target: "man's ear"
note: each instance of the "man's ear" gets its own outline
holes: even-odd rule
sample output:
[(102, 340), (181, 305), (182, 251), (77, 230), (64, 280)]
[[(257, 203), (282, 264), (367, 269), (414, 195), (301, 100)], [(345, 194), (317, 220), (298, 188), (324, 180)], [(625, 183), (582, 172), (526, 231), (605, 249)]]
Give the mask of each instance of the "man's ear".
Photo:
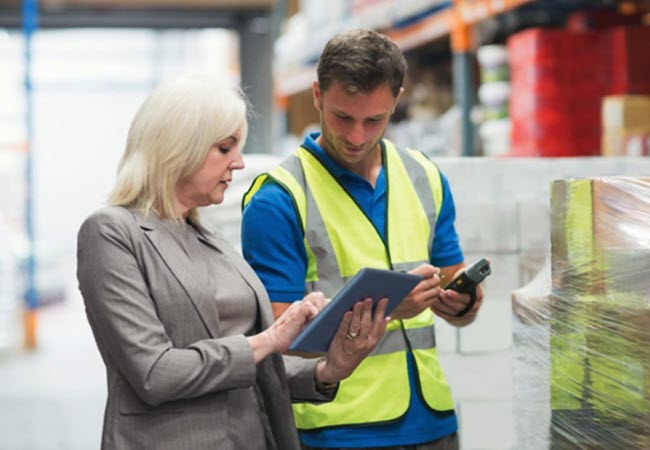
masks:
[(321, 109), (322, 100), (320, 87), (318, 81), (314, 80), (312, 86), (313, 102), (316, 109), (317, 109), (320, 113)]
[(396, 97), (394, 102), (392, 111), (391, 112), (391, 116), (395, 111), (395, 109), (397, 105), (402, 94), (404, 93), (405, 89), (402, 87), (401, 87)]

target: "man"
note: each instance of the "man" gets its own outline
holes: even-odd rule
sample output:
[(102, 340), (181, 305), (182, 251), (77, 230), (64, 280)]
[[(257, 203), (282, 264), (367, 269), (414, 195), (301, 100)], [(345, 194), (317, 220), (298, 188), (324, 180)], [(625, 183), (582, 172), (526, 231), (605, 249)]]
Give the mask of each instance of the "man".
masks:
[(396, 45), (381, 34), (363, 29), (338, 34), (327, 43), (318, 63), (318, 80), (313, 83), (314, 104), (320, 114), (322, 132), (307, 135), (301, 148), (281, 165), (256, 179), (244, 199), (242, 238), (244, 255), (268, 289), (276, 316), (308, 291), (319, 290), (331, 298), (356, 271), (366, 266), (419, 273), (425, 277), (393, 313), (384, 338), (372, 354), (339, 387), (333, 402), (319, 405), (294, 404), (294, 414), (304, 449), (334, 448), (458, 449), (456, 416), (448, 386), (438, 362), (433, 326), (434, 314), (459, 327), (473, 321), (482, 302), (482, 290), (473, 293), (478, 299), (470, 312), (458, 318), (472, 296), (440, 288), (441, 278), (449, 280), (465, 266), (454, 225), (455, 209), (448, 181), (421, 152), (399, 149), (383, 137), (402, 90), (406, 61)]

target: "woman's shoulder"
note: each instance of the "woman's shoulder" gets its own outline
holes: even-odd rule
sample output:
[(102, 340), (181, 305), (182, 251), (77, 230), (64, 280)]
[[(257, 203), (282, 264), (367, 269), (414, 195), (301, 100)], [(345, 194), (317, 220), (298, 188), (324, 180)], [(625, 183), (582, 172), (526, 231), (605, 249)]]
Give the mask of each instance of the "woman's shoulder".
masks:
[(121, 206), (106, 206), (95, 211), (88, 216), (85, 222), (98, 222), (102, 223), (107, 222), (116, 222), (114, 221), (122, 222), (133, 221), (136, 219), (136, 215), (134, 211), (128, 208)]
[(99, 209), (90, 214), (84, 221), (80, 228), (80, 234), (87, 232), (102, 233), (107, 231), (118, 232), (121, 230), (123, 232), (137, 223), (136, 213), (132, 210), (128, 208), (120, 206), (108, 206)]

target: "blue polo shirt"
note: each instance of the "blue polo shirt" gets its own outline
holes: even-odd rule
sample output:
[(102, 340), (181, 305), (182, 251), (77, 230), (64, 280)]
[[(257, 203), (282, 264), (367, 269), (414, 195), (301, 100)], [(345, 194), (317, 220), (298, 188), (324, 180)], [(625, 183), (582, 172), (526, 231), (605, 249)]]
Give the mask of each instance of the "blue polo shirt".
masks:
[[(307, 257), (303, 241), (303, 233), (290, 196), (281, 186), (270, 181), (262, 187), (244, 209), (242, 225), (242, 248), (244, 257), (254, 269), (266, 288), (273, 302), (291, 302), (302, 299), (304, 295)], [(394, 422), (377, 425), (347, 427), (343, 426), (310, 431), (299, 431), (300, 438), (303, 443), (313, 447), (347, 447), (354, 448), (411, 445), (432, 441), (448, 435), (457, 430), (456, 414), (441, 414), (430, 410), (420, 398), (412, 355), (407, 355), (411, 397), (408, 410), (404, 416)], [(320, 133), (313, 133), (305, 137), (303, 145), (317, 157), (354, 198), (373, 223), (385, 242), (387, 201), (385, 172), (382, 166), (374, 188), (365, 179), (337, 165), (316, 142)], [(455, 207), (447, 179), (441, 174), (443, 199), (440, 212), (436, 220), (435, 234), (431, 253), (431, 264), (440, 267), (450, 266), (463, 262), (463, 256), (454, 226)]]

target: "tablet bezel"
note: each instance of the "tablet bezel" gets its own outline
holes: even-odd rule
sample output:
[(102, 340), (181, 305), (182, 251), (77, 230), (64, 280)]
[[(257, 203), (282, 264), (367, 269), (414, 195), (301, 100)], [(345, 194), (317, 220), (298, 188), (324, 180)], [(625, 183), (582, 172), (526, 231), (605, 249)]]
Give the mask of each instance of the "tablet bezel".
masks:
[(420, 275), (393, 271), (383, 269), (363, 268), (347, 282), (328, 304), (300, 333), (289, 347), (289, 351), (295, 352), (321, 353), (326, 352), (337, 330), (345, 312), (351, 310), (355, 303), (370, 296), (375, 307), (380, 298), (388, 297), (387, 315), (398, 306), (401, 302), (424, 277)]

